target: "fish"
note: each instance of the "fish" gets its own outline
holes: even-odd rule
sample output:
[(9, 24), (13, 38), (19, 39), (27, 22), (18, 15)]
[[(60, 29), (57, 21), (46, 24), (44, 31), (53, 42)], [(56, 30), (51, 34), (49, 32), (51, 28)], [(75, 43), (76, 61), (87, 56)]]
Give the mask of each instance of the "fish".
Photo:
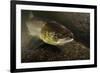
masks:
[(36, 17), (33, 15), (31, 15), (31, 16), (26, 22), (27, 27), (30, 35), (34, 37), (36, 37), (41, 40), (45, 43), (52, 45), (57, 45), (55, 46), (59, 45), (63, 45), (67, 43), (72, 42), (74, 40), (73, 36), (74, 36), (72, 32), (70, 31), (72, 30), (70, 30), (62, 24), (56, 21), (52, 20), (48, 20), (48, 21), (38, 17)]

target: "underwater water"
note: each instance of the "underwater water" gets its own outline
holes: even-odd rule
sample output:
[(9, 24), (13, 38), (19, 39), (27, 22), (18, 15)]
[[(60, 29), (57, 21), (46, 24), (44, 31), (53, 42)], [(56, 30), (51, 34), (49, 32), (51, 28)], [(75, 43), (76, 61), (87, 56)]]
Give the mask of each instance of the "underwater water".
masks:
[[(53, 61), (70, 60), (85, 60), (90, 58), (90, 17), (89, 13), (84, 13), (68, 12), (58, 12), (42, 11), (32, 11), (22, 10), (21, 21), (22, 25), (21, 26), (21, 61), (24, 62), (38, 62), (49, 61)], [(73, 34), (73, 38), (74, 40), (68, 43), (66, 43), (63, 45), (55, 45), (48, 43), (50, 42), (44, 42), (40, 37), (36, 37), (40, 34), (40, 31), (34, 31), (38, 29), (43, 27), (37, 24), (44, 24), (47, 21), (57, 21), (55, 22), (59, 23), (69, 29)], [(26, 25), (27, 20), (29, 20), (28, 17), (31, 11), (34, 16), (34, 19), (31, 19), (33, 20), (29, 22), (35, 23), (30, 26), (30, 28), (29, 28), (26, 26), (31, 24), (29, 23)], [(49, 37), (51, 36), (48, 36), (49, 39), (51, 39), (50, 43), (56, 42)], [(31, 35), (30, 36), (30, 32), (31, 30), (32, 34), (37, 34), (37, 36)], [(60, 30), (59, 32), (63, 33), (65, 31)], [(43, 21), (41, 20), (46, 21), (44, 22), (40, 22), (40, 20)], [(48, 40), (45, 36), (44, 40)], [(64, 36), (65, 34), (63, 36), (67, 38), (67, 36)], [(58, 31), (60, 28), (56, 30)], [(36, 19), (39, 18), (39, 20)], [(62, 37), (62, 36), (60, 37), (61, 39)], [(46, 31), (48, 30), (43, 30)], [(55, 27), (56, 29), (56, 26)]]

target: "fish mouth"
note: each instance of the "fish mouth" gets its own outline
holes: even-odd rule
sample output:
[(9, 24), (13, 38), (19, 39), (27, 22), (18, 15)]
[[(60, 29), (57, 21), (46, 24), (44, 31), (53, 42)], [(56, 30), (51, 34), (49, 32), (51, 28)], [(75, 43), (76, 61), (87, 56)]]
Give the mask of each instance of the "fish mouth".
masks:
[(64, 44), (72, 42), (74, 39), (73, 38), (69, 39), (63, 38), (65, 39), (59, 39), (57, 42), (58, 45), (64, 45)]

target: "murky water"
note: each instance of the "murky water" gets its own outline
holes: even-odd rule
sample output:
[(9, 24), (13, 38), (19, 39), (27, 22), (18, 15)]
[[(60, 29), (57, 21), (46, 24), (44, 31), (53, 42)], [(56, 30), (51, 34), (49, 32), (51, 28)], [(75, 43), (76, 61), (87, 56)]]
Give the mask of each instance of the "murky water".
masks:
[[(89, 59), (90, 57), (90, 48), (89, 50), (90, 42), (90, 30), (89, 32), (90, 28), (90, 18), (89, 20), (90, 16), (89, 13), (80, 13), (64, 12), (50, 12), (44, 11), (46, 12), (42, 11), (22, 11), (22, 22), (21, 29), (22, 27), (21, 32), (21, 47), (22, 53), (21, 53), (22, 55), (21, 60), (22, 58), (22, 62), (33, 62), (46, 61), (50, 61), (67, 60), (80, 60)], [(42, 40), (38, 39), (38, 37), (32, 35), (32, 34), (37, 34), (37, 36), (39, 35), (36, 33), (40, 33), (34, 29), (39, 30), (37, 27), (40, 27), (35, 24), (34, 23), (33, 27), (30, 27), (30, 29), (27, 27), (26, 22), (28, 21), (28, 17), (30, 12), (32, 12), (36, 18), (33, 22), (39, 23), (43, 23), (39, 21), (36, 21), (38, 17), (40, 21), (41, 19), (47, 21), (57, 21), (55, 22), (59, 23), (69, 29), (74, 35), (74, 41), (73, 41), (69, 43), (67, 43), (62, 46), (58, 45), (59, 46), (55, 46), (51, 44), (47, 43)], [(30, 35), (30, 31), (28, 30), (33, 30)], [(62, 31), (61, 29), (60, 31)]]

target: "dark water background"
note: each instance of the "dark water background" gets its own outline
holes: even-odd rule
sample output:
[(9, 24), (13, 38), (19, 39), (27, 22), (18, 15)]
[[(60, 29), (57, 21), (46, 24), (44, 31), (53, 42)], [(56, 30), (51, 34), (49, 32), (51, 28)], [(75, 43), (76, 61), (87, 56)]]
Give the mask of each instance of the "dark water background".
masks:
[(22, 29), (21, 34), (22, 32), (21, 36), (22, 40), (20, 41), (22, 42), (21, 45), (22, 45), (21, 50), (21, 54), (22, 54), (21, 58), (22, 62), (33, 62), (48, 61), (52, 61), (69, 60), (82, 60), (89, 59), (90, 57), (90, 47), (89, 49), (90, 45), (90, 14), (88, 13), (84, 13), (68, 12), (58, 12), (42, 11), (32, 11), (32, 12), (35, 16), (36, 17), (40, 17), (38, 18), (44, 19), (48, 21), (53, 20), (58, 22), (70, 29), (74, 34), (74, 39), (76, 40), (72, 42), (68, 44), (67, 44), (64, 46), (59, 48), (55, 46), (44, 43), (45, 44), (40, 45), (36, 44), (37, 48), (34, 48), (33, 45), (34, 41), (35, 41), (33, 37), (29, 36), (27, 31), (28, 31), (26, 27), (25, 22), (28, 18), (28, 16), (31, 11), (23, 10), (22, 13), (22, 26), (21, 24)]

